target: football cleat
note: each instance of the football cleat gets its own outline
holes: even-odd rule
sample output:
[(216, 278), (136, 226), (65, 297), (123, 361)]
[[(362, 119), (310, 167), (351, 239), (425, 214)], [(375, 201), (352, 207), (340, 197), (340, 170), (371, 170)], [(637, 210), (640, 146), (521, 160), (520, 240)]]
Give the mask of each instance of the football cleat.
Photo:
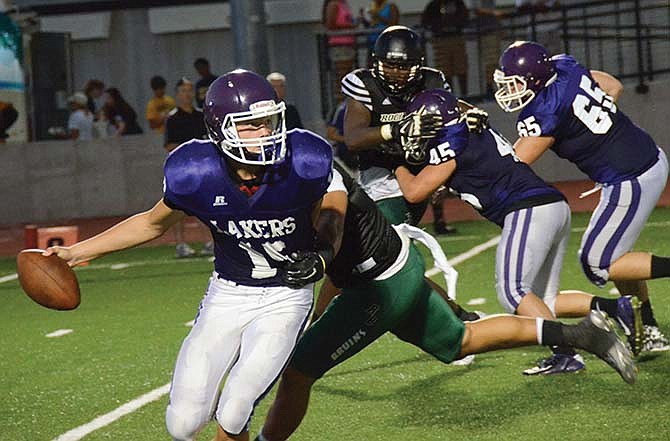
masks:
[(617, 310), (614, 318), (616, 322), (622, 330), (627, 338), (628, 343), (634, 355), (638, 355), (641, 350), (643, 333), (641, 315), (641, 305), (639, 301), (636, 297), (628, 296), (624, 296), (617, 299)]
[(471, 365), (474, 361), (475, 360), (475, 356), (476, 355), (472, 354), (464, 357), (460, 359), (452, 361), (451, 363), (452, 365), (463, 366), (467, 366)]
[(604, 361), (619, 373), (623, 380), (632, 385), (636, 381), (637, 373), (637, 369), (634, 362), (632, 353), (619, 338), (614, 330), (613, 324), (611, 323), (606, 314), (600, 311), (592, 311), (587, 317), (576, 325), (574, 329), (574, 346), (585, 350), (595, 355)]
[(644, 325), (642, 352), (653, 352), (670, 351), (670, 343), (664, 335), (657, 326)]
[(179, 258), (184, 258), (191, 257), (195, 255), (195, 250), (194, 250), (186, 243), (179, 243), (176, 247), (176, 257)]
[(578, 354), (569, 355), (567, 354), (554, 353), (550, 357), (541, 360), (533, 367), (523, 371), (523, 375), (546, 375), (578, 372), (585, 369), (584, 359)]

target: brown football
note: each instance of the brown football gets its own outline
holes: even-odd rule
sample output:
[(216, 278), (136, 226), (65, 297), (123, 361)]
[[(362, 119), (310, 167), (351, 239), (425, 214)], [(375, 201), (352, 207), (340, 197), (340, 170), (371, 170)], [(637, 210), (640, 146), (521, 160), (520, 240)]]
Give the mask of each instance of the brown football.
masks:
[(51, 309), (64, 310), (76, 309), (80, 302), (80, 289), (75, 273), (64, 260), (55, 255), (46, 257), (42, 255), (43, 250), (33, 249), (28, 249), (20, 252), (17, 257), (17, 271), (20, 283), (23, 289), (30, 298), (41, 305)]

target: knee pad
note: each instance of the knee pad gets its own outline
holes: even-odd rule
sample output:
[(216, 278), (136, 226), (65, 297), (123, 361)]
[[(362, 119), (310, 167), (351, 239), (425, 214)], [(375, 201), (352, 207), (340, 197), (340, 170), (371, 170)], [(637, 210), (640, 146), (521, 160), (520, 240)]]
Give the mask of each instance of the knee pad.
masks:
[(203, 412), (187, 408), (183, 406), (177, 407), (169, 404), (166, 413), (166, 424), (168, 432), (175, 441), (193, 441), (197, 433), (209, 420), (209, 415), (203, 415)]
[(228, 397), (225, 401), (222, 399), (220, 406), (216, 414), (216, 418), (220, 426), (228, 433), (232, 435), (237, 435), (241, 433), (246, 429), (255, 405), (255, 397), (236, 396), (234, 397)]
[(589, 257), (588, 255), (584, 254), (582, 248), (579, 251), (579, 259), (583, 272), (590, 281), (597, 286), (602, 287), (607, 283), (609, 276), (609, 271), (608, 273), (609, 266), (606, 268), (600, 268), (599, 263), (599, 258), (595, 257)]

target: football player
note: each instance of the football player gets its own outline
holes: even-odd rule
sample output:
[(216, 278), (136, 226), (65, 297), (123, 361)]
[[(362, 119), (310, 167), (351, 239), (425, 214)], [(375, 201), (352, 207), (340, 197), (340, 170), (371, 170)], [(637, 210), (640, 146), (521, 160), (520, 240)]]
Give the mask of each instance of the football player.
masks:
[[(411, 136), (424, 137), (434, 136), (439, 122), (434, 115), (405, 115), (405, 109), (412, 97), (421, 90), (441, 87), (450, 88), (442, 72), (424, 66), (424, 53), (420, 36), (412, 30), (404, 26), (391, 26), (381, 33), (374, 46), (373, 65), (372, 69), (356, 69), (342, 79), (342, 91), (346, 97), (346, 109), (344, 125), (344, 137), (346, 146), (359, 154), (360, 183), (365, 192), (375, 201), (382, 211), (393, 224), (407, 223), (414, 224), (419, 223), (427, 204), (411, 205), (404, 199), (391, 170), (396, 162), (418, 163), (424, 159), (402, 150), (402, 143)], [(327, 283), (319, 296), (316, 313), (321, 312), (334, 292)], [(454, 303), (450, 303), (462, 319), (477, 319), (477, 315), (465, 311)], [(434, 285), (448, 302), (448, 294), (438, 286)], [(470, 120), (477, 121), (474, 113)], [(430, 250), (438, 253), (442, 250)]]
[[(525, 164), (519, 161), (508, 141), (490, 126), (480, 133), (469, 133), (462, 119), (456, 97), (443, 89), (423, 91), (415, 97), (408, 107), (409, 112), (421, 109), (441, 116), (444, 126), (435, 138), (418, 142), (415, 147), (426, 151), (426, 164), (415, 177), (405, 166), (398, 167), (395, 172), (404, 197), (412, 203), (418, 203), (429, 197), (438, 187), (445, 185), (480, 212), (486, 218), (502, 228), (502, 237), (496, 252), (496, 288), (498, 299), (507, 312), (530, 317), (540, 317), (551, 320), (556, 316), (571, 317), (588, 315), (591, 309), (609, 311), (618, 320), (634, 339), (635, 320), (631, 297), (622, 297), (617, 300), (606, 299), (575, 291), (557, 296), (563, 258), (569, 237), (571, 213), (565, 198), (558, 190), (544, 182)], [(555, 347), (553, 355), (523, 373), (531, 375), (575, 372), (584, 368), (583, 359), (570, 348)]]
[(509, 46), (500, 57), (500, 69), (495, 72), (494, 79), (498, 87), (495, 97), (501, 108), (508, 112), (520, 111), (517, 124), (519, 137), (514, 146), (517, 156), (530, 165), (550, 148), (559, 156), (572, 162), (602, 189), (599, 203), (582, 238), (579, 257), (583, 270), (590, 281), (601, 288), (609, 280), (613, 281), (622, 295), (635, 294), (642, 303), (642, 315), (644, 326), (643, 351), (670, 350), (670, 344), (658, 327), (649, 300), (646, 280), (670, 276), (670, 258), (631, 250), (665, 187), (668, 174), (668, 162), (665, 154), (645, 131), (633, 123), (615, 104), (624, 87), (619, 81), (607, 73), (589, 70), (567, 55), (550, 56), (546, 49), (537, 43), (519, 41)]
[[(328, 371), (365, 348), (389, 330), (403, 340), (413, 344), (445, 363), (476, 353), (529, 345), (558, 345), (579, 347), (594, 353), (617, 371), (625, 381), (631, 383), (635, 380), (636, 372), (631, 353), (616, 336), (603, 314), (597, 310), (578, 325), (565, 325), (555, 321), (506, 315), (498, 315), (467, 323), (462, 322), (425, 280), (423, 259), (398, 226), (391, 225), (372, 200), (345, 172), (341, 171), (345, 188), (333, 189), (323, 199), (345, 216), (342, 243), (339, 253), (325, 271), (342, 291), (321, 317), (300, 338), (295, 353), (281, 379), (276, 397), (257, 441), (284, 441), (296, 430), (306, 413), (312, 385)], [(336, 203), (330, 201), (336, 197), (340, 200)]]
[(261, 76), (247, 70), (235, 70), (220, 77), (210, 85), (204, 105), (205, 120), (210, 140), (190, 140), (171, 152), (165, 164), (164, 197), (150, 210), (136, 215), (90, 239), (69, 247), (51, 247), (45, 254), (55, 253), (73, 265), (157, 238), (187, 214), (196, 217), (210, 228), (215, 244), (215, 267), (205, 295), (199, 307), (194, 326), (184, 341), (176, 362), (166, 415), (167, 429), (174, 440), (193, 440), (200, 429), (214, 416), (218, 424), (217, 440), (248, 440), (248, 424), (256, 404), (270, 389), (288, 361), (309, 314), (313, 297), (313, 282), (321, 277), (325, 265), (332, 260), (337, 244), (328, 240), (323, 231), (316, 242), (313, 222), (332, 176), (332, 156), (330, 144), (315, 134), (301, 130), (286, 132), (284, 122), (284, 104), (278, 100), (271, 85)]

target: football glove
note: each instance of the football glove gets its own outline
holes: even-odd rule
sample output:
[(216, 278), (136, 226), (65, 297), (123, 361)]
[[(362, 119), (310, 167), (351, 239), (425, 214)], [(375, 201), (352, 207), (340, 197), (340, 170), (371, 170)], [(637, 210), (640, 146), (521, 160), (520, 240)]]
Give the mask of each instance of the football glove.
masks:
[(405, 144), (410, 139), (429, 139), (435, 137), (442, 126), (442, 119), (439, 114), (429, 113), (425, 110), (424, 106), (414, 112), (405, 115), (403, 119), (397, 122), (383, 125), (381, 128), (381, 135), (384, 140), (388, 141), (393, 139), (401, 144)]
[(476, 133), (481, 134), (488, 126), (488, 114), (486, 111), (479, 108), (474, 107), (469, 109), (462, 114), (459, 122), (465, 121), (468, 131), (472, 133)]
[(291, 260), (285, 265), (282, 279), (286, 286), (295, 289), (299, 289), (324, 277), (326, 266), (330, 264), (334, 257), (334, 251), (332, 245), (327, 245), (317, 251), (301, 251), (293, 252), (290, 256)]

